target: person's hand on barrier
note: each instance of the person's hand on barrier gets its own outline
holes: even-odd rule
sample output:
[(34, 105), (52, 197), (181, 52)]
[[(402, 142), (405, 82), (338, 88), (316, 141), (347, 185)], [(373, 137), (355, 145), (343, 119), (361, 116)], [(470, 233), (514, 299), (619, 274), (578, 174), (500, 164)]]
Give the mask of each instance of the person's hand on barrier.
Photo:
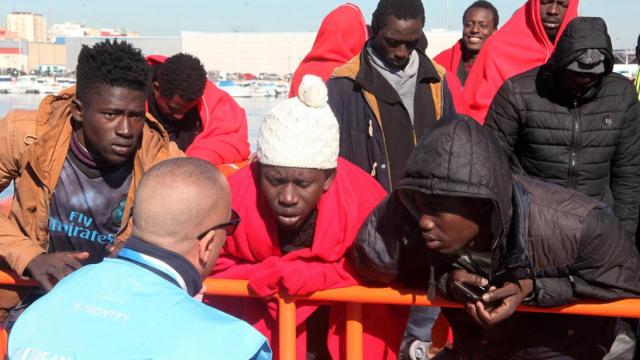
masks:
[(258, 265), (255, 266), (253, 271), (249, 278), (249, 287), (260, 296), (265, 298), (269, 298), (276, 294), (280, 289), (280, 284), (283, 274), (281, 262), (280, 262), (278, 257), (273, 256), (268, 258)]
[(492, 286), (489, 291), (482, 295), (481, 300), (473, 304), (467, 305), (467, 313), (477, 322), (483, 327), (488, 328), (493, 326), (511, 316), (526, 297), (533, 293), (533, 279), (525, 279), (519, 280), (517, 284), (511, 282), (505, 283), (503, 287), (497, 288)]
[(56, 253), (45, 253), (37, 256), (27, 265), (26, 269), (31, 277), (40, 283), (47, 292), (52, 289), (55, 282), (59, 281), (69, 274), (82, 266), (81, 261), (89, 258), (89, 252), (58, 252)]

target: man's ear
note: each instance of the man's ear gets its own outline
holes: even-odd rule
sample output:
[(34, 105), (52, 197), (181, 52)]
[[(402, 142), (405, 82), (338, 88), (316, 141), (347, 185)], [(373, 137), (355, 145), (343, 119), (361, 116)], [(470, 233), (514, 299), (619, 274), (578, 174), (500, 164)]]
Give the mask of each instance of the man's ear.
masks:
[(336, 174), (336, 169), (332, 169), (329, 175), (328, 176), (324, 175), (326, 176), (325, 180), (323, 184), (323, 192), (325, 192), (329, 189), (335, 178)]
[(218, 257), (220, 250), (224, 245), (226, 240), (226, 236), (216, 236), (218, 231), (225, 231), (223, 230), (213, 230), (199, 240), (199, 251), (198, 255), (201, 266), (206, 267), (206, 264), (208, 264), (213, 256)]
[(152, 84), (152, 92), (154, 97), (156, 97), (160, 95), (160, 86), (158, 82), (157, 81), (153, 81)]
[(83, 122), (83, 106), (81, 101), (76, 98), (72, 99), (71, 108), (72, 117), (73, 117), (75, 121), (79, 122)]

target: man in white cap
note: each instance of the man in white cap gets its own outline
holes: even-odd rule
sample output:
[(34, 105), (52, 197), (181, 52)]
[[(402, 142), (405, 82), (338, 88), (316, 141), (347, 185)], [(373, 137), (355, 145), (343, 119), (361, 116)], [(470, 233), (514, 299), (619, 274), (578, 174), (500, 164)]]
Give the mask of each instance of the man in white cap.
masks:
[[(229, 178), (232, 195), (232, 206), (243, 220), (234, 234), (229, 237), (214, 270), (214, 277), (248, 279), (250, 288), (267, 300), (257, 299), (216, 299), (215, 305), (251, 323), (270, 339), (277, 326), (273, 302), (268, 299), (279, 292), (291, 295), (306, 295), (319, 290), (356, 285), (344, 256), (354, 239), (359, 227), (368, 214), (385, 195), (384, 190), (371, 176), (356, 166), (338, 157), (339, 145), (338, 123), (327, 103), (327, 89), (319, 77), (307, 75), (302, 80), (297, 97), (283, 101), (270, 111), (261, 124), (257, 147), (258, 161)], [(297, 346), (298, 358), (340, 358), (341, 326), (341, 306), (297, 306), (297, 321), (301, 326)], [(399, 345), (405, 318), (390, 312), (390, 307), (377, 306), (363, 311), (377, 311), (376, 316), (365, 316), (365, 358), (384, 358), (383, 353), (393, 358)], [(274, 352), (276, 359), (279, 351), (276, 345)]]

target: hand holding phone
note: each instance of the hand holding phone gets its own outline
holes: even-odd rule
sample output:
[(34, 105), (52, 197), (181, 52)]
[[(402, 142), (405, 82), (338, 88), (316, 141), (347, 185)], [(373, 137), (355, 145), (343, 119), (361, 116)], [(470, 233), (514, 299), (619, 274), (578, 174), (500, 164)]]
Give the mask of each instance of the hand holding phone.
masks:
[(457, 297), (460, 298), (466, 302), (470, 302), (474, 303), (478, 301), (482, 301), (482, 295), (489, 290), (484, 286), (478, 286), (458, 281), (454, 281), (452, 286), (456, 289)]

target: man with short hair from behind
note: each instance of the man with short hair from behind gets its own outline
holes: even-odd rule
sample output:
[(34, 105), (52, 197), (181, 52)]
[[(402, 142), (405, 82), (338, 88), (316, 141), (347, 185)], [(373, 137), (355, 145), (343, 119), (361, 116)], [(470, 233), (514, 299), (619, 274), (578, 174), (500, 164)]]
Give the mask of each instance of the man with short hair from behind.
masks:
[(0, 189), (14, 183), (14, 196), (9, 216), (0, 215), (0, 256), (18, 275), (32, 277), (42, 285), (42, 289), (20, 289), (20, 297), (14, 290), (0, 289), (0, 308), (9, 309), (22, 301), (5, 327), (9, 328), (22, 309), (62, 278), (83, 265), (100, 262), (114, 245), (121, 245), (131, 231), (130, 211), (140, 178), (154, 164), (168, 158), (184, 155), (169, 139), (159, 123), (144, 116), (149, 70), (141, 51), (124, 41), (105, 40), (90, 47), (84, 45), (78, 57), (76, 87), (45, 97), (38, 111), (13, 110), (8, 113), (5, 119), (0, 121)]
[(207, 73), (200, 59), (190, 54), (179, 53), (167, 58), (161, 55), (152, 55), (145, 57), (152, 68), (152, 80), (151, 91), (148, 97), (148, 108), (153, 117), (161, 123), (172, 139), (187, 156), (200, 158), (208, 161), (215, 165), (241, 163), (250, 156), (246, 115), (244, 109), (239, 106), (232, 97), (207, 79)]
[(483, 0), (478, 0), (473, 3), (464, 11), (462, 19), (462, 27), (463, 25), (462, 38), (452, 47), (443, 51), (434, 58), (437, 63), (445, 67), (447, 74), (447, 83), (451, 92), (457, 113), (468, 113), (465, 98), (464, 100), (463, 90), (467, 77), (485, 41), (497, 30), (499, 23), (499, 15), (497, 10), (490, 2)]
[[(230, 191), (225, 178), (209, 163), (201, 159), (179, 158), (164, 161), (153, 167), (144, 176), (137, 191), (133, 212), (133, 233), (115, 258), (109, 258), (98, 264), (84, 267), (63, 280), (50, 292), (27, 309), (16, 323), (9, 339), (9, 355), (11, 359), (38, 358), (39, 353), (64, 359), (105, 359), (130, 358), (204, 359), (209, 358), (242, 359), (271, 359), (271, 352), (265, 338), (247, 324), (193, 298), (202, 292), (202, 280), (211, 271), (227, 236), (232, 234), (240, 220), (230, 206)], [(108, 341), (98, 334), (108, 334)]]

